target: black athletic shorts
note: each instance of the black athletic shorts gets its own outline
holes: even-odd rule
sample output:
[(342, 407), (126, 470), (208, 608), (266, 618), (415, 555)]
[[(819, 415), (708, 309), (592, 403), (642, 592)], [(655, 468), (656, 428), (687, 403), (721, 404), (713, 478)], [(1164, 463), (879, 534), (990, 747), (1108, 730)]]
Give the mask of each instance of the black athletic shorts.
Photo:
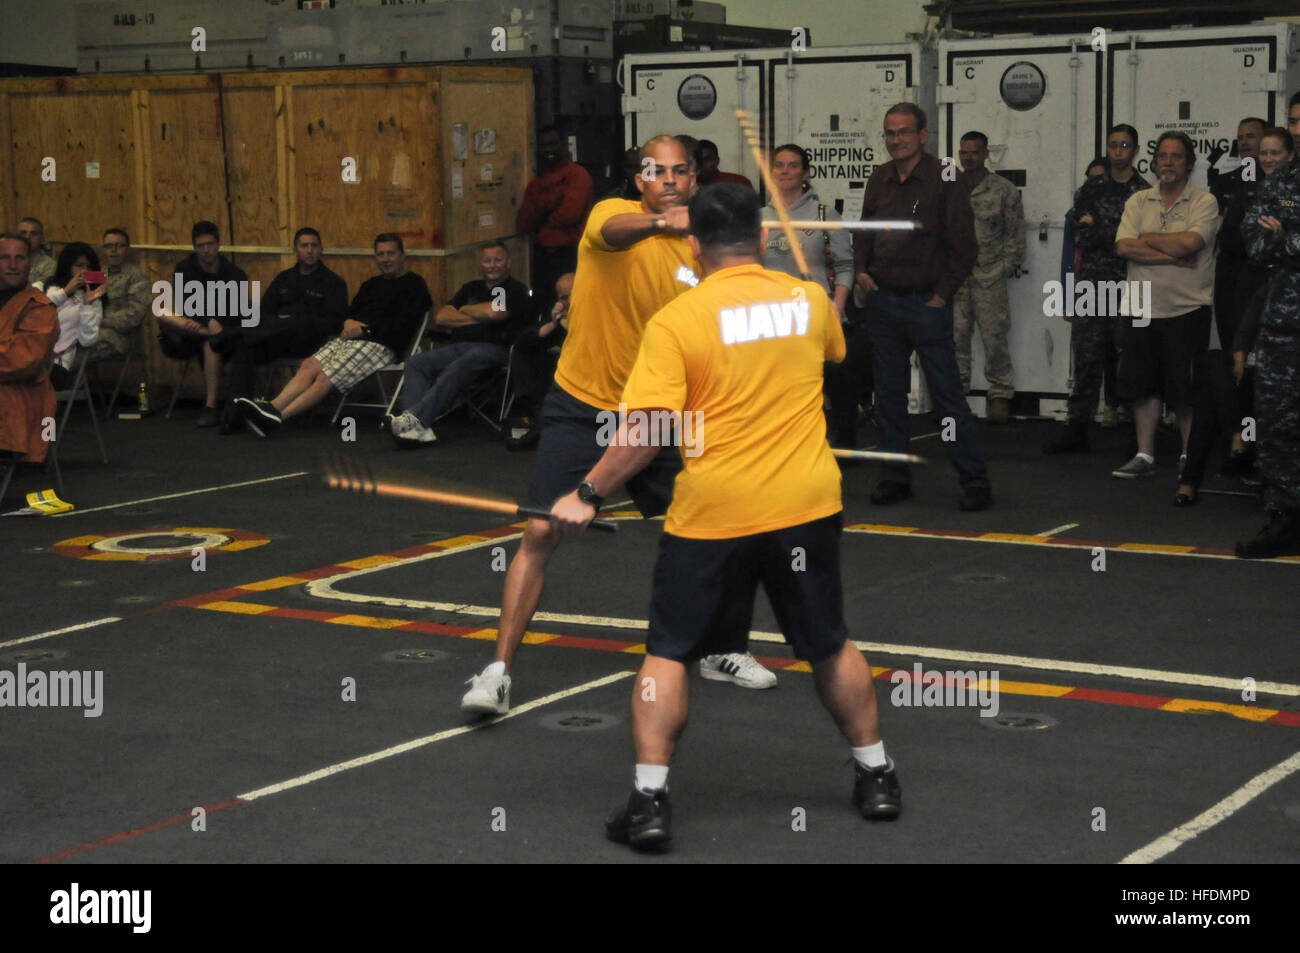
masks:
[[(528, 493), (529, 504), (549, 510), (556, 501), (576, 489), (602, 456), (606, 448), (596, 440), (602, 424), (597, 415), (602, 411), (577, 399), (558, 386), (552, 385), (542, 405), (540, 438)], [(640, 512), (648, 518), (664, 514), (671, 500), (674, 481), (682, 466), (680, 449), (666, 446), (642, 471), (628, 481), (626, 488)]]
[(838, 653), (846, 639), (839, 555), (842, 512), (814, 521), (755, 535), (726, 539), (693, 539), (663, 533), (654, 572), (647, 654), (686, 663), (706, 655), (745, 651), (758, 584), (762, 583), (781, 630), (797, 658), (815, 665)]
[(188, 360), (201, 355), (206, 338), (198, 335), (183, 335), (178, 332), (168, 330), (159, 334), (158, 338), (160, 349), (165, 356), (174, 360)]
[(1133, 326), (1131, 321), (1126, 324), (1117, 377), (1119, 396), (1129, 400), (1138, 400), (1158, 395), (1170, 409), (1190, 407), (1192, 403), (1192, 366), (1207, 352), (1211, 322), (1211, 309), (1207, 306), (1173, 317), (1152, 319), (1147, 326)]

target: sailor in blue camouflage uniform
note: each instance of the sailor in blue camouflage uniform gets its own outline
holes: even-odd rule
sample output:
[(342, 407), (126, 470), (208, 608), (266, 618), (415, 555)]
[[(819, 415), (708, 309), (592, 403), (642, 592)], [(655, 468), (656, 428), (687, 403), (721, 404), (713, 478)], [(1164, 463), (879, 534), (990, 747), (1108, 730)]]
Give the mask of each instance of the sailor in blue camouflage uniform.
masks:
[[(1074, 208), (1073, 241), (1082, 254), (1075, 282), (1121, 282), (1127, 280), (1127, 262), (1116, 253), (1116, 234), (1127, 201), (1135, 193), (1152, 187), (1132, 166), (1139, 139), (1133, 126), (1121, 124), (1111, 128), (1107, 140), (1109, 169), (1103, 174), (1087, 180), (1077, 193)], [(1108, 348), (1119, 349), (1126, 317), (1119, 315), (1074, 315), (1071, 320), (1071, 348), (1073, 355), (1073, 386), (1068, 402), (1068, 418), (1065, 431), (1043, 447), (1043, 453), (1056, 454), (1089, 450), (1087, 427), (1095, 412), (1101, 390)]]
[(1278, 265), (1269, 284), (1256, 346), (1256, 410), (1258, 418), (1258, 470), (1264, 482), (1264, 498), (1270, 521), (1253, 540), (1236, 544), (1236, 556), (1244, 558), (1269, 558), (1300, 553), (1300, 159), (1270, 174), (1243, 223), (1242, 232), (1248, 253), (1256, 261)]

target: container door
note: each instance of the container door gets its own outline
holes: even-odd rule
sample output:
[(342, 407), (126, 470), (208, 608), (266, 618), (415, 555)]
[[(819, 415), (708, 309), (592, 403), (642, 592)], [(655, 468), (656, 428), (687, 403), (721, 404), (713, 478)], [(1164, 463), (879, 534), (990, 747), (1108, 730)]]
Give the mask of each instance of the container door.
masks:
[[(1221, 37), (1186, 37), (1173, 32), (1152, 35), (1116, 38), (1109, 45), (1107, 55), (1108, 93), (1106, 107), (1108, 123), (1128, 122), (1138, 130), (1142, 143), (1136, 167), (1148, 180), (1156, 139), (1167, 130), (1183, 131), (1193, 140), (1198, 160), (1190, 178), (1193, 184), (1206, 188), (1210, 153), (1227, 153), (1232, 147), (1239, 120), (1252, 115), (1269, 120), (1285, 110), (1285, 95), (1276, 90), (1286, 59), (1285, 30), (1264, 28), (1257, 31), (1227, 31)], [(1237, 165), (1229, 159), (1222, 169)]]
[(746, 175), (758, 188), (760, 175), (742, 138), (734, 111), (738, 108), (750, 110), (761, 127), (760, 107), (765, 100), (761, 59), (752, 51), (730, 55), (702, 52), (697, 59), (626, 58), (624, 110), (629, 145), (642, 143), (658, 134), (685, 134), (717, 143), (721, 170)]
[(910, 51), (889, 50), (878, 53), (803, 53), (791, 60), (772, 58), (767, 64), (771, 94), (765, 138), (772, 146), (792, 141), (810, 152), (811, 183), (824, 203), (855, 219), (860, 217), (862, 191), (875, 166), (888, 160), (881, 133), (884, 111), (899, 101), (915, 101), (920, 83), (916, 56)]
[[(1007, 178), (1020, 188), (1026, 219), (1026, 254), (1021, 274), (1008, 281), (1011, 328), (1009, 342), (1017, 394), (1040, 397), (1040, 413), (1061, 412), (1070, 387), (1069, 324), (1059, 317), (1044, 315), (1044, 282), (1060, 279), (1064, 219), (1088, 162), (1103, 150), (1102, 105), (1103, 54), (1082, 41), (1075, 52), (1061, 37), (1043, 37), (1041, 42), (941, 43), (940, 52), (939, 120), (930, 144), (939, 155), (956, 158), (960, 136), (970, 130), (983, 132), (989, 139), (989, 169)], [(984, 354), (977, 329), (972, 346), (972, 397), (983, 397), (987, 384), (983, 374)], [(979, 412), (982, 399), (971, 402)]]

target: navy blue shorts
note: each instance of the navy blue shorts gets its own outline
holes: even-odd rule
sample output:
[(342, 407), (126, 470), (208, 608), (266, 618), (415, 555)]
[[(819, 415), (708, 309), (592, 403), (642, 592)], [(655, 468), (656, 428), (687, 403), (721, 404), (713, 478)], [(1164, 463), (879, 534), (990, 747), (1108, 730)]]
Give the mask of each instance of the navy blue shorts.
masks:
[[(558, 386), (552, 386), (543, 403), (541, 415), (541, 433), (528, 493), (529, 504), (549, 510), (557, 500), (576, 489), (600, 459), (606, 448), (596, 440), (600, 430), (599, 409), (580, 401)], [(675, 478), (682, 468), (681, 454), (677, 447), (664, 447), (648, 466), (627, 482), (626, 488), (639, 511), (647, 518), (658, 516), (666, 512), (671, 501)]]
[(647, 654), (686, 663), (706, 655), (745, 651), (758, 585), (762, 584), (783, 634), (797, 658), (816, 665), (838, 653), (846, 640), (839, 555), (842, 513), (814, 521), (755, 535), (726, 539), (696, 539), (662, 534), (654, 573)]

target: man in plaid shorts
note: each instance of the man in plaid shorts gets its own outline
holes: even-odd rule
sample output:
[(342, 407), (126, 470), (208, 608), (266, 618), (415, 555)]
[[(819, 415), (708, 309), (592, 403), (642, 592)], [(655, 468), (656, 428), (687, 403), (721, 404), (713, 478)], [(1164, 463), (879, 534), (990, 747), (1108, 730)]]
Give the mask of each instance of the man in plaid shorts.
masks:
[(403, 241), (394, 233), (378, 234), (373, 247), (380, 274), (365, 281), (350, 305), (341, 333), (304, 361), (295, 376), (272, 401), (237, 398), (236, 405), (251, 430), (263, 437), (285, 420), (305, 412), (320, 402), (333, 387), (345, 392), (381, 368), (396, 361), (406, 351), (423, 315), (431, 308), (432, 298), (422, 277), (406, 270)]

